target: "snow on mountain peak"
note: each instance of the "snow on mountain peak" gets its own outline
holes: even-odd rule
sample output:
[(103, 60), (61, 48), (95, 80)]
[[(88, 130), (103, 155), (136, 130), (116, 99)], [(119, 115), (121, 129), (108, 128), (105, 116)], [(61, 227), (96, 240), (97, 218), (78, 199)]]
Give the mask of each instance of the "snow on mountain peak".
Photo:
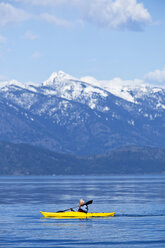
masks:
[(35, 84), (31, 82), (30, 82), (26, 84), (20, 82), (15, 80), (12, 80), (8, 81), (0, 82), (0, 90), (3, 91), (8, 91), (11, 87), (17, 88), (26, 89), (34, 92), (38, 91), (35, 89), (36, 85), (37, 84)]
[[(128, 92), (128, 88), (131, 86), (131, 82), (129, 81), (123, 81), (119, 78), (115, 78), (112, 80), (105, 80), (99, 81), (92, 77), (89, 76), (81, 78), (81, 80), (90, 84), (94, 86), (96, 86), (109, 92), (112, 94), (113, 94), (130, 102), (136, 103), (135, 102), (135, 101), (131, 94)], [(133, 85), (133, 82), (132, 83)]]
[(97, 105), (96, 99), (98, 95), (102, 98), (106, 98), (108, 96), (108, 92), (127, 101), (137, 104), (139, 98), (143, 98), (161, 92), (163, 87), (157, 87), (153, 85), (149, 85), (142, 80), (137, 79), (133, 80), (123, 80), (120, 78), (115, 78), (111, 80), (98, 80), (93, 77), (89, 76), (78, 78), (72, 76), (60, 70), (57, 72), (53, 72), (49, 78), (46, 81), (39, 85), (30, 82), (25, 84), (15, 80), (0, 82), (0, 90), (5, 91), (14, 90), (19, 88), (28, 90), (34, 92), (40, 91), (42, 87), (42, 92), (46, 95), (55, 95), (64, 98), (68, 100), (84, 101), (88, 101), (92, 107)]
[(8, 81), (0, 82), (0, 89), (11, 86), (12, 84), (14, 86), (23, 87), (23, 84), (22, 83), (15, 80), (12, 80)]
[(43, 87), (44, 94), (49, 95), (55, 95), (59, 97), (64, 99), (76, 101), (81, 103), (85, 103), (92, 109), (98, 108), (97, 107), (99, 99), (98, 96), (102, 98), (106, 98), (108, 94), (102, 89), (82, 81), (81, 80), (63, 72), (64, 71), (58, 71), (60, 72), (55, 72), (51, 75), (49, 79), (45, 81), (42, 85)]
[(55, 83), (58, 84), (65, 81), (74, 80), (78, 80), (78, 79), (62, 71), (57, 71), (59, 72), (53, 72), (49, 78), (43, 83), (43, 87), (44, 86), (54, 85)]
[(120, 78), (115, 78), (111, 80), (103, 80), (99, 81), (92, 77), (88, 76), (81, 78), (81, 80), (94, 86), (96, 86), (105, 90), (115, 95), (128, 101), (133, 103), (137, 103), (136, 97), (137, 98), (142, 97), (142, 96), (151, 94), (162, 91), (162, 88), (159, 87), (154, 85), (151, 85), (147, 83), (142, 80), (137, 79), (131, 80), (123, 80)]

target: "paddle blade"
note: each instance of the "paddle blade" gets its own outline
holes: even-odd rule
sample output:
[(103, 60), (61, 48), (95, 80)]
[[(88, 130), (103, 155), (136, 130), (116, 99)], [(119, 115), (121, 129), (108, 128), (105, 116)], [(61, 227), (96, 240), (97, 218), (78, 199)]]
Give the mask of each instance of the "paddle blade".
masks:
[(87, 202), (82, 205), (89, 205), (93, 203), (93, 200), (91, 200)]

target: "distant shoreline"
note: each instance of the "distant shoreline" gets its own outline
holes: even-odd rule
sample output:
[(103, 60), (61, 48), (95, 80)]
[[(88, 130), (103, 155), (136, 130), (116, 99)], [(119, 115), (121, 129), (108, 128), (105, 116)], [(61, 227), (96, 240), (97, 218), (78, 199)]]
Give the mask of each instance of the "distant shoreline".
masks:
[(76, 175), (111, 176), (126, 175), (124, 176), (133, 175), (154, 175), (158, 174), (165, 175), (165, 149), (163, 148), (140, 147), (130, 146), (118, 148), (107, 153), (103, 155), (98, 155), (87, 157), (80, 157), (75, 155), (55, 153), (55, 152), (38, 147), (25, 144), (14, 144), (6, 142), (0, 142), (0, 176), (38, 176), (53, 176)]

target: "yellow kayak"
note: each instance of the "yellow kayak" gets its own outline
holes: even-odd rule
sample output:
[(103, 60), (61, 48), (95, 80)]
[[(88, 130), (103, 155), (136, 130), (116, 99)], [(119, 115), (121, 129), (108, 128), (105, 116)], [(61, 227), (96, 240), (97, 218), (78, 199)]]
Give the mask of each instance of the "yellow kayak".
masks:
[(115, 212), (107, 213), (87, 213), (71, 211), (65, 212), (44, 212), (40, 211), (40, 212), (43, 216), (47, 218), (52, 218), (50, 217), (55, 218), (89, 218), (96, 217), (94, 218), (99, 217), (107, 217), (114, 216), (115, 214)]

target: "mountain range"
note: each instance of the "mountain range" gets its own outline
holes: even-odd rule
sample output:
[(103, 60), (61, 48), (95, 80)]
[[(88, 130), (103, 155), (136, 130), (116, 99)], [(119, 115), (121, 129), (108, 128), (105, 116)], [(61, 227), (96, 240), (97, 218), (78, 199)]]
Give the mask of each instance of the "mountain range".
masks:
[(23, 143), (48, 149), (55, 152), (75, 155), (78, 156), (87, 156), (99, 154), (104, 154), (120, 147), (130, 146), (147, 147), (156, 147), (161, 148), (165, 147), (165, 89), (160, 87), (146, 85), (142, 84), (138, 85), (110, 85), (97, 81), (93, 81), (86, 79), (78, 79), (63, 72), (59, 71), (52, 74), (49, 79), (40, 84), (29, 83), (25, 84), (12, 80), (13, 81), (0, 82), (0, 140), (17, 144)]

